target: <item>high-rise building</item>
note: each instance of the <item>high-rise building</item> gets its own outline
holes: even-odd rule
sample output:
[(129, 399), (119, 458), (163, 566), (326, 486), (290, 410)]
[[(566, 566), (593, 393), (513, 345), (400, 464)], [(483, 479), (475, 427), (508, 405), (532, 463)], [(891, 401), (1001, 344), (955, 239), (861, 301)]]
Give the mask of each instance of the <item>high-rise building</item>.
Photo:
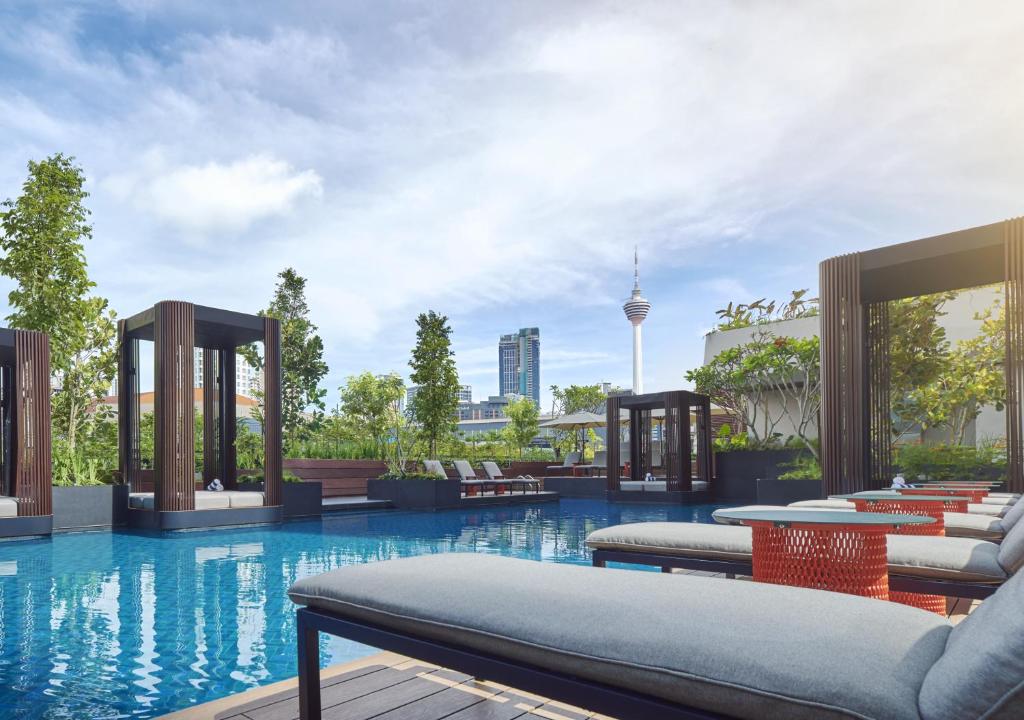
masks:
[[(236, 394), (255, 399), (256, 394), (261, 388), (262, 374), (254, 368), (240, 355), (236, 355)], [(199, 388), (203, 387), (202, 348), (194, 348), (194, 387)]]
[[(472, 386), (467, 384), (460, 386), (458, 393), (458, 402), (461, 404), (472, 403)], [(419, 389), (419, 386), (412, 385), (406, 389), (405, 402), (405, 409), (411, 409), (415, 396)]]
[(633, 393), (637, 395), (643, 394), (643, 377), (642, 368), (643, 364), (641, 326), (652, 305), (643, 297), (639, 283), (638, 268), (638, 255), (635, 247), (634, 256), (634, 286), (631, 297), (623, 304), (623, 311), (633, 327)]
[(499, 394), (503, 396), (512, 395), (519, 395), (531, 398), (539, 407), (540, 401), (539, 347), (539, 328), (521, 328), (517, 333), (501, 335), (499, 342)]

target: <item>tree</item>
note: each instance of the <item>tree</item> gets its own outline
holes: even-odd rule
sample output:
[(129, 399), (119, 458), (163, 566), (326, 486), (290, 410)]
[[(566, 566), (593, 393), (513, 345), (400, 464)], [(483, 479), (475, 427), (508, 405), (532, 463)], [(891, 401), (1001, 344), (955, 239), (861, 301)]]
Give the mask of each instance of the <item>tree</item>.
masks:
[[(566, 415), (582, 412), (600, 413), (606, 401), (606, 396), (600, 384), (591, 385), (569, 385), (563, 389), (556, 385), (549, 386), (552, 393), (552, 417), (557, 418)], [(557, 452), (564, 452), (570, 448), (574, 451), (581, 451), (582, 433), (564, 430), (554, 430), (552, 443)]]
[(510, 421), (503, 431), (509, 443), (519, 450), (520, 460), (523, 456), (523, 448), (529, 445), (539, 431), (539, 409), (532, 399), (525, 397), (520, 397), (510, 401), (505, 409), (505, 415)]
[(412, 371), (410, 379), (418, 388), (412, 404), (412, 417), (420, 427), (421, 436), (426, 441), (431, 458), (436, 456), (438, 442), (453, 435), (458, 401), (459, 381), (450, 340), (451, 330), (448, 324), (448, 318), (431, 310), (417, 317), (417, 341), (410, 360)]
[(85, 173), (71, 158), (59, 153), (42, 161), (28, 163), (29, 175), (18, 198), (0, 203), (0, 246), (5, 254), (0, 260), (0, 272), (15, 281), (16, 287), (7, 295), (11, 311), (6, 320), (14, 327), (45, 332), (50, 336), (52, 380), (57, 391), (52, 404), (54, 447), (57, 454), (56, 463), (73, 483), (78, 475), (83, 482), (96, 478), (96, 465), (86, 472), (85, 453), (95, 458), (113, 456), (101, 449), (88, 449), (90, 443), (109, 442), (110, 435), (102, 425), (108, 419), (103, 412), (88, 412), (108, 391), (117, 368), (115, 315), (105, 299), (89, 295), (95, 285), (88, 277), (84, 243), (92, 237), (92, 228), (87, 222), (90, 212), (85, 206)]
[(404, 392), (404, 385), (401, 377), (395, 374), (380, 376), (365, 372), (348, 378), (345, 386), (339, 388), (340, 397), (339, 416), (346, 435), (361, 442), (373, 445), (375, 457), (384, 459), (387, 446), (390, 441), (394, 422), (394, 415), (399, 414), (399, 405)]
[[(305, 296), (306, 280), (290, 267), (278, 274), (279, 279), (270, 306), (258, 314), (278, 319), (281, 323), (282, 415), (282, 428), (286, 445), (306, 437), (311, 426), (318, 424), (322, 418), (326, 393), (319, 385), (328, 372), (328, 367), (324, 359), (323, 341), (317, 333), (317, 327), (309, 318), (309, 309)], [(240, 354), (258, 371), (264, 368), (263, 358), (253, 345), (240, 350)], [(313, 408), (313, 420), (306, 419), (305, 414), (309, 408)]]

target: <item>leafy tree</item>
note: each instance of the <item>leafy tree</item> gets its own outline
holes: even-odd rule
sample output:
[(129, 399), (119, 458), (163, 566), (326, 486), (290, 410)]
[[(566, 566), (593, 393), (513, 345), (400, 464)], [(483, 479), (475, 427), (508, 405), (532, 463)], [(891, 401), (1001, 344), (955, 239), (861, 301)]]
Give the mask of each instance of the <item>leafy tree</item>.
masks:
[(438, 442), (452, 436), (456, 426), (456, 414), (458, 403), (459, 381), (450, 340), (451, 330), (448, 324), (448, 318), (433, 311), (417, 316), (417, 341), (410, 360), (412, 371), (410, 378), (418, 387), (411, 409), (413, 419), (420, 427), (420, 431), (431, 457), (436, 457)]
[[(58, 153), (42, 161), (28, 163), (29, 175), (18, 198), (0, 203), (0, 247), (5, 252), (0, 261), (0, 272), (17, 283), (7, 297), (11, 310), (6, 320), (14, 327), (45, 332), (50, 336), (52, 380), (56, 390), (52, 404), (55, 463), (67, 482), (88, 482), (98, 477), (98, 458), (116, 455), (88, 445), (109, 442), (110, 434), (102, 427), (103, 413), (90, 417), (89, 409), (107, 393), (116, 372), (116, 318), (105, 299), (89, 295), (95, 284), (88, 277), (84, 243), (93, 236), (88, 220), (84, 171), (69, 157)], [(95, 463), (86, 462), (88, 454)]]
[[(286, 446), (307, 437), (310, 430), (316, 427), (322, 419), (326, 391), (318, 386), (328, 372), (322, 340), (316, 332), (318, 328), (309, 318), (309, 309), (305, 296), (306, 280), (290, 267), (278, 274), (279, 280), (269, 307), (259, 315), (277, 318), (281, 324), (282, 409), (282, 426)], [(253, 345), (240, 350), (240, 354), (258, 371), (264, 368), (263, 358)], [(304, 415), (309, 408), (313, 408), (313, 421), (308, 420)]]
[(350, 438), (374, 445), (374, 457), (383, 459), (393, 428), (394, 415), (399, 413), (399, 405), (404, 392), (404, 383), (397, 374), (378, 376), (368, 372), (348, 378), (345, 386), (339, 388), (340, 397), (339, 416), (344, 433)]
[(807, 289), (792, 291), (790, 300), (784, 303), (773, 300), (768, 302), (765, 297), (749, 303), (729, 303), (727, 307), (716, 311), (719, 322), (715, 329), (721, 331), (741, 328), (773, 322), (814, 316), (819, 313), (819, 298), (806, 298)]
[(525, 397), (520, 397), (509, 402), (505, 409), (505, 413), (510, 422), (504, 428), (503, 433), (510, 445), (518, 449), (521, 459), (523, 455), (523, 450), (539, 432), (539, 409), (532, 399)]
[[(549, 386), (552, 393), (552, 414), (554, 418), (581, 412), (589, 412), (600, 413), (604, 408), (606, 397), (600, 384), (591, 385), (570, 385), (564, 388), (555, 385)], [(564, 452), (569, 450), (580, 451), (584, 435), (579, 432), (560, 430), (554, 430), (552, 443), (558, 452)]]

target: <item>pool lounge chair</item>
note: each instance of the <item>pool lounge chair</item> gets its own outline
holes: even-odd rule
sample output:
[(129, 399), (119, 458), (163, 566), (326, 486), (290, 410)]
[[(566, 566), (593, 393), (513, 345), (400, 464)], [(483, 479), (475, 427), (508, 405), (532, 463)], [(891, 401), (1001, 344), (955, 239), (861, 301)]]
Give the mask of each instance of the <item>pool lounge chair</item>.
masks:
[[(668, 720), (769, 719), (951, 720), (955, 718), (1014, 719), (1024, 713), (1024, 575), (1012, 579), (956, 627), (939, 615), (904, 605), (838, 593), (711, 578), (591, 568), (476, 554), (436, 554), (346, 567), (296, 582), (288, 592), (297, 609), (300, 718), (321, 720), (318, 633), (331, 634), (614, 717)], [(480, 717), (508, 706), (483, 700)], [(494, 612), (495, 596), (517, 612)]]
[(528, 488), (533, 490), (535, 493), (540, 491), (540, 481), (528, 475), (520, 475), (515, 478), (509, 479), (505, 477), (497, 464), (492, 461), (482, 461), (482, 466), (489, 479), (496, 483), (509, 484), (510, 492), (514, 492), (517, 486), (519, 486), (524, 495)]
[[(1012, 504), (1002, 504), (998, 505), (977, 503), (968, 503), (968, 514), (976, 516), (1001, 518), (1007, 514)], [(852, 503), (844, 506), (843, 504), (850, 502), (842, 499), (830, 498), (801, 501), (789, 504), (793, 507), (802, 507), (826, 509), (842, 509), (846, 507), (853, 508)]]
[(596, 451), (595, 453), (593, 462), (589, 464), (581, 464), (576, 466), (575, 470), (583, 470), (590, 474), (590, 472), (596, 470), (607, 471), (607, 451)]
[(499, 494), (504, 492), (504, 485), (479, 478), (469, 462), (465, 460), (455, 460), (453, 464), (460, 477), (462, 487), (464, 494), (469, 495), (473, 494), (471, 491), (479, 492), (480, 494), (489, 489), (495, 494)]
[[(1024, 565), (1024, 522), (1016, 522), (1007, 533), (1001, 545), (977, 539), (910, 535), (888, 535), (887, 542), (890, 588), (897, 591), (979, 599), (987, 597)], [(692, 523), (648, 522), (614, 526), (595, 531), (587, 537), (586, 544), (592, 551), (592, 564), (602, 567), (609, 562), (629, 563), (660, 567), (664, 573), (676, 568), (740, 575), (752, 575), (752, 544), (750, 527)]]
[(581, 454), (578, 452), (571, 452), (566, 455), (562, 465), (557, 465), (547, 466), (546, 471), (568, 470), (571, 475), (573, 467), (581, 460)]

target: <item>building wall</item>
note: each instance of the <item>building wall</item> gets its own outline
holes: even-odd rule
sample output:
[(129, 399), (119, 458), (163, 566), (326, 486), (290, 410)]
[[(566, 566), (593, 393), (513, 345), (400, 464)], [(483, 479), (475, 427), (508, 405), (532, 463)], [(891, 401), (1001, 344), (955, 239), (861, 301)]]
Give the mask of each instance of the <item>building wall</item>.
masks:
[[(262, 385), (262, 373), (253, 368), (242, 356), (236, 355), (236, 393), (249, 398), (255, 398)], [(203, 387), (202, 348), (194, 348), (194, 386), (199, 388)]]

